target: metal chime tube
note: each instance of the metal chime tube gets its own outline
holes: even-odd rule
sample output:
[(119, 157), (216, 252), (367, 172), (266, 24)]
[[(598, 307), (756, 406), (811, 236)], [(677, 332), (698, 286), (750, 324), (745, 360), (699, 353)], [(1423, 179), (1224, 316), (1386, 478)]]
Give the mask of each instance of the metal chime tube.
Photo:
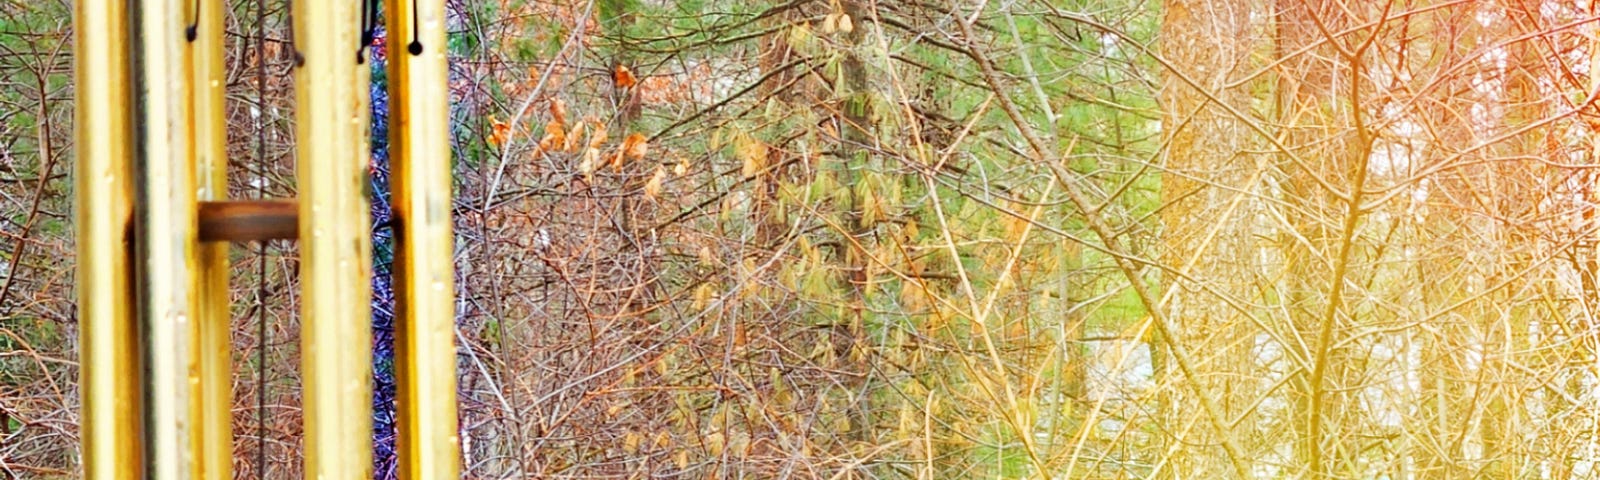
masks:
[(295, 68), (297, 147), (297, 180), (299, 187), (302, 363), (306, 478), (349, 479), (372, 477), (370, 281), (371, 269), (370, 202), (367, 197), (369, 156), (369, 66), (358, 62), (361, 4), (353, 1), (293, 0), (294, 40), (303, 64)]
[(406, 479), (443, 479), (459, 477), (459, 440), (457, 432), (455, 344), (453, 338), (454, 298), (452, 209), (448, 104), (448, 78), (445, 46), (445, 10), (443, 0), (389, 0), (387, 4), (388, 46), (388, 77), (390, 81), (390, 144), (394, 206), (399, 219), (395, 262), (396, 308), (397, 421), (400, 477)]
[[(184, 0), (79, 0), (75, 10), (78, 159), (75, 170), (84, 468), (86, 478), (97, 480), (132, 478), (222, 480), (232, 478), (230, 299), (228, 241), (299, 240), (305, 477), (366, 479), (372, 475), (369, 148), (368, 66), (359, 57), (363, 5), (356, 1), (293, 0), (293, 31), (298, 200), (228, 201), (222, 5)], [(452, 207), (443, 0), (389, 0), (392, 142), (397, 233), (397, 355), (401, 475), (409, 479), (448, 479), (460, 476), (456, 407)]]
[(87, 480), (135, 479), (141, 471), (141, 374), (130, 277), (132, 271), (128, 235), (131, 219), (131, 173), (132, 134), (126, 113), (130, 110), (128, 33), (128, 13), (125, 0), (79, 0), (74, 9), (75, 148), (77, 152), (74, 173), (76, 249), (77, 270), (75, 279), (79, 327), (82, 460)]
[[(230, 244), (225, 242), (199, 243), (195, 282), (196, 304), (192, 342), (191, 395), (191, 446), (194, 458), (192, 469), (195, 480), (228, 480), (232, 478), (232, 413), (229, 266), (228, 255)], [(220, 201), (227, 199), (227, 138), (224, 98), (225, 89), (223, 43), (225, 2), (186, 2), (200, 7), (198, 12), (190, 12), (194, 25), (186, 32), (192, 65), (189, 77), (193, 91), (195, 172), (198, 201)]]
[(140, 0), (134, 12), (135, 65), (136, 130), (134, 223), (136, 252), (135, 262), (140, 326), (143, 330), (146, 382), (145, 429), (148, 477), (156, 479), (181, 479), (191, 475), (189, 399), (190, 338), (196, 297), (192, 287), (197, 245), (195, 192), (192, 133), (193, 117), (185, 33), (185, 2), (178, 0)]

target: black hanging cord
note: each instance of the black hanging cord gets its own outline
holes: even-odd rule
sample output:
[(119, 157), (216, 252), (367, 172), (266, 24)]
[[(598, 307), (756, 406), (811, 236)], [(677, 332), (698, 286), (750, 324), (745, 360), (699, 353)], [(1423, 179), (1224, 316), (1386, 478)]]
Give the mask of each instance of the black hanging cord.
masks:
[(411, 41), (407, 47), (408, 53), (414, 56), (419, 55), (423, 52), (423, 46), (420, 40), (420, 33), (418, 7), (417, 0), (412, 0), (412, 30)]
[(293, 1), (291, 0), (287, 6), (289, 30), (289, 41), (290, 47), (293, 57), (293, 68), (302, 67), (305, 61), (304, 56), (299, 49), (293, 20), (294, 14)]
[(201, 20), (201, 0), (194, 0), (193, 17), (192, 21), (185, 29), (186, 40), (191, 43), (197, 41), (198, 31), (198, 25)]
[(378, 0), (362, 0), (361, 32), (360, 43), (357, 50), (356, 60), (357, 64), (365, 64), (365, 52), (372, 44), (374, 40), (377, 26)]
[[(256, 315), (258, 324), (257, 361), (257, 480), (264, 480), (267, 467), (266, 442), (267, 435), (266, 422), (266, 353), (268, 330), (265, 316), (267, 292), (266, 283), (268, 242), (264, 241), (257, 244), (258, 266), (257, 270)], [(267, 62), (264, 54), (266, 41), (265, 24), (267, 0), (257, 0), (256, 47), (258, 64), (256, 79), (258, 92), (256, 125), (257, 131), (256, 180), (258, 197), (265, 198), (266, 128), (267, 108), (266, 104)]]

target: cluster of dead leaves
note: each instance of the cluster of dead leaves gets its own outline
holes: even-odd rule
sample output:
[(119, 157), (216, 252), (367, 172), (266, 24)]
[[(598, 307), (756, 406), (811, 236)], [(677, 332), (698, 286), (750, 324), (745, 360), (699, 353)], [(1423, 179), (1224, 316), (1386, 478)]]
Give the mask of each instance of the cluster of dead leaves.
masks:
[[(545, 127), (545, 134), (538, 144), (535, 157), (539, 156), (546, 152), (566, 150), (569, 146), (568, 138), (566, 134), (567, 112), (565, 102), (560, 99), (554, 99), (549, 106), (552, 119)], [(579, 128), (572, 137), (575, 140), (581, 137), (582, 133), (581, 128), (583, 123), (579, 123)]]
[[(648, 152), (648, 141), (642, 133), (632, 133), (625, 138), (615, 153), (606, 155), (604, 159), (607, 165), (615, 172), (620, 172), (628, 160), (636, 160), (643, 159)], [(591, 141), (590, 147), (584, 152), (584, 159), (579, 166), (580, 172), (584, 174), (587, 180), (592, 181), (592, 175), (600, 165), (601, 160), (600, 143)], [(602, 124), (596, 123), (596, 129), (600, 132), (605, 132)]]
[[(599, 147), (607, 138), (605, 126), (597, 120), (587, 119), (580, 121), (569, 131), (567, 127), (568, 121), (568, 111), (563, 100), (558, 99), (551, 101), (550, 110), (552, 119), (545, 127), (545, 133), (536, 146), (535, 158), (549, 152), (576, 152), (584, 143), (586, 125), (594, 125), (594, 131), (588, 137), (587, 145), (593, 148)], [(500, 148), (510, 140), (513, 134), (511, 126), (497, 117), (490, 115), (490, 132), (486, 142), (492, 147)]]
[[(593, 173), (602, 166), (602, 161), (615, 172), (620, 172), (627, 163), (645, 158), (649, 151), (648, 138), (637, 132), (627, 135), (614, 153), (602, 155), (602, 148), (609, 137), (606, 124), (590, 116), (578, 121), (568, 130), (569, 112), (563, 100), (555, 99), (550, 102), (551, 121), (545, 125), (544, 134), (534, 149), (534, 159), (555, 152), (576, 153), (583, 150), (579, 170), (588, 182), (593, 182)], [(495, 148), (500, 148), (511, 140), (512, 126), (491, 115), (490, 120), (491, 131), (486, 141)], [(658, 165), (643, 189), (649, 198), (658, 198), (667, 175), (666, 169)], [(687, 172), (687, 164), (681, 164), (674, 167), (674, 171), (678, 176)], [(625, 67), (620, 67), (620, 72), (626, 72)]]

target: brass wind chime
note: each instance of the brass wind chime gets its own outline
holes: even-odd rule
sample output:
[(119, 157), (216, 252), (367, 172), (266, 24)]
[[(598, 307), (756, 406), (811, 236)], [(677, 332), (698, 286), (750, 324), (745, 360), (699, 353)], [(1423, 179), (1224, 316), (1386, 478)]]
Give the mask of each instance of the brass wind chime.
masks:
[[(244, 201), (227, 199), (223, 2), (200, 0), (77, 0), (75, 8), (76, 281), (80, 335), (82, 465), (87, 479), (230, 479), (233, 459), (229, 268), (229, 243), (282, 239), (298, 241), (305, 479), (357, 479), (372, 477), (371, 250), (369, 182), (369, 68), (361, 52), (370, 42), (378, 6), (363, 0), (292, 0), (297, 199)], [(460, 468), (456, 407), (450, 157), (444, 0), (385, 0), (390, 43), (407, 47), (388, 56), (395, 229), (397, 427), (400, 476), (412, 479), (456, 479)]]

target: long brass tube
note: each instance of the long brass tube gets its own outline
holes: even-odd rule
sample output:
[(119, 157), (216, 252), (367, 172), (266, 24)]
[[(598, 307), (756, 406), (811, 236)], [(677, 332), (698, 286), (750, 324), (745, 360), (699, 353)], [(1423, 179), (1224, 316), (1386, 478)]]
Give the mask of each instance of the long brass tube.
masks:
[(74, 10), (74, 79), (76, 102), (74, 113), (76, 157), (74, 172), (76, 251), (77, 269), (75, 279), (80, 341), (81, 448), (84, 479), (93, 480), (135, 479), (143, 469), (141, 460), (140, 402), (141, 374), (130, 277), (131, 167), (129, 160), (133, 149), (129, 118), (132, 109), (129, 91), (128, 13), (123, 0), (78, 0)]
[(395, 212), (399, 220), (395, 261), (396, 309), (396, 351), (399, 470), (401, 479), (435, 479), (458, 478), (460, 466), (456, 402), (456, 362), (453, 324), (454, 310), (453, 243), (448, 103), (449, 99), (445, 33), (445, 8), (443, 0), (388, 0), (386, 9), (389, 40), (388, 75), (390, 82), (390, 145)]
[(145, 425), (147, 477), (157, 480), (186, 479), (191, 473), (189, 399), (190, 338), (196, 297), (192, 287), (197, 241), (195, 225), (195, 192), (192, 133), (193, 118), (188, 53), (184, 37), (186, 11), (181, 0), (140, 0), (133, 11), (136, 117), (135, 186), (134, 222), (137, 254), (135, 262), (140, 325), (143, 334), (146, 383)]
[[(229, 243), (206, 242), (197, 244), (198, 261), (194, 279), (196, 302), (190, 378), (192, 403), (190, 412), (192, 425), (193, 477), (198, 480), (228, 480), (232, 478), (232, 416), (229, 264), (228, 259)], [(194, 23), (188, 32), (191, 63), (190, 79), (193, 93), (194, 123), (195, 178), (198, 201), (217, 201), (227, 199), (227, 136), (224, 103), (225, 78), (224, 73), (223, 14), (226, 3), (208, 2), (184, 2), (200, 8), (188, 16)]]
[(358, 63), (360, 1), (293, 0), (295, 48), (303, 63), (295, 68), (297, 165), (300, 219), (301, 328), (305, 457), (305, 478), (334, 479), (370, 478), (372, 473), (370, 282), (371, 271), (370, 200), (366, 197), (369, 161), (368, 65)]

